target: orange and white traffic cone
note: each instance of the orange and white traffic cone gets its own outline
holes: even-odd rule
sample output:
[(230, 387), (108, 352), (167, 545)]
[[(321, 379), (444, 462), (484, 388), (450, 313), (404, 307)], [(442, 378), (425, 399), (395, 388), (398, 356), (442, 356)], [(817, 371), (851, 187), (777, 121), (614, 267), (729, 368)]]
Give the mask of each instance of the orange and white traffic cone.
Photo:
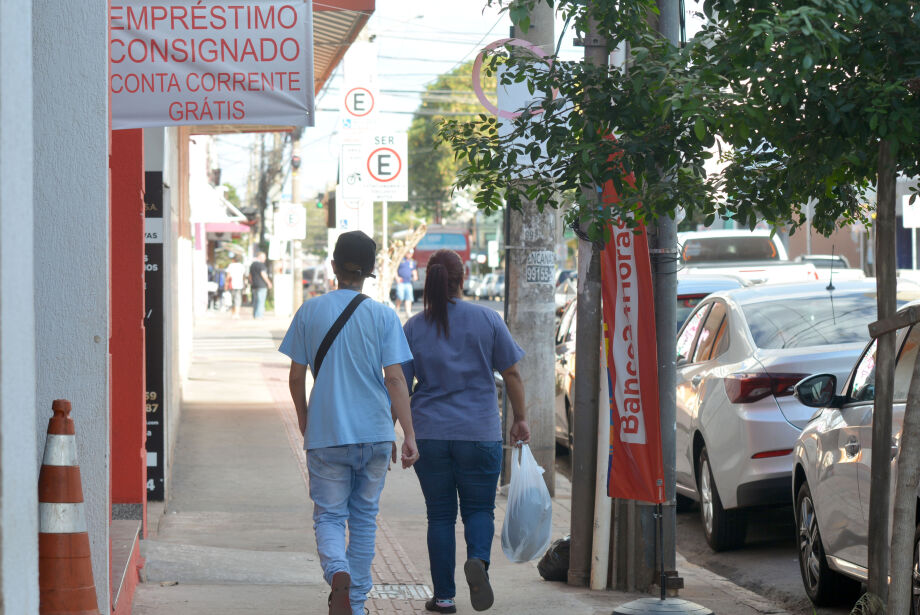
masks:
[(74, 422), (69, 416), (71, 405), (68, 400), (55, 400), (52, 405), (54, 416), (50, 419), (42, 466), (39, 475), (38, 495), (40, 516), (39, 559), (40, 613), (44, 615), (99, 615), (91, 562), (90, 543), (85, 519), (80, 471), (77, 461)]

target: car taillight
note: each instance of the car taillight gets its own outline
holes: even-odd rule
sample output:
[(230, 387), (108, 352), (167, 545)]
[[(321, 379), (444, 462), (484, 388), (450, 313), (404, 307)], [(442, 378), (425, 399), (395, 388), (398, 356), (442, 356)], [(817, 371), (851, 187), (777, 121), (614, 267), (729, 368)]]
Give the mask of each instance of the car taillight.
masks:
[(772, 395), (779, 397), (792, 395), (795, 384), (807, 376), (807, 374), (760, 374), (741, 373), (730, 375), (724, 379), (726, 394), (732, 403), (751, 403)]

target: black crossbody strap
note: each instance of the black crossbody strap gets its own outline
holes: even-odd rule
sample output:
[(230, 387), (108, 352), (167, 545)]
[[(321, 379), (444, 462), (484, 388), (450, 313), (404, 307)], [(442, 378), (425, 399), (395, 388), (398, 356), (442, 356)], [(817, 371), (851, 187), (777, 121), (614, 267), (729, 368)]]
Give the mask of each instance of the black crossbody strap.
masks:
[(313, 363), (313, 379), (316, 380), (324, 358), (335, 339), (341, 330), (362, 301), (369, 298), (366, 294), (359, 293), (351, 301), (330, 328), (320, 345)]

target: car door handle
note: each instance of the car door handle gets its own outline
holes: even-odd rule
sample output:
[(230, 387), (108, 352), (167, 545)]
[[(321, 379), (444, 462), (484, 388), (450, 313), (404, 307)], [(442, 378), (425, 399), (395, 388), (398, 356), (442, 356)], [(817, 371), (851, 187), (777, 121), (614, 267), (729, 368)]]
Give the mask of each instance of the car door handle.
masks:
[(860, 452), (861, 448), (859, 441), (854, 437), (848, 440), (845, 446), (845, 450), (848, 456), (854, 457)]
[(694, 389), (698, 387), (701, 383), (702, 379), (701, 375), (696, 375), (691, 378), (691, 383)]

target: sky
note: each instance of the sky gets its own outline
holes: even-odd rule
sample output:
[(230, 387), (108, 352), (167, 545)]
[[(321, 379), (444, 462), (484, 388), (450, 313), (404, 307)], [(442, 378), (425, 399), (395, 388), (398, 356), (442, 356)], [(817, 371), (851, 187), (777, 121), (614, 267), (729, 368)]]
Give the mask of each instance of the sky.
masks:
[[(438, 76), (475, 57), (484, 46), (498, 39), (508, 37), (511, 23), (507, 14), (485, 6), (486, 0), (461, 0), (453, 2), (441, 2), (434, 0), (377, 0), (377, 7), (364, 30), (375, 36), (378, 49), (378, 86), (380, 90), (378, 124), (382, 132), (401, 132), (408, 128), (424, 87)], [(301, 143), (301, 198), (309, 199), (336, 179), (340, 140), (342, 135), (340, 104), (344, 79), (341, 64), (316, 98), (316, 125), (305, 130)], [(244, 199), (253, 135), (221, 135), (217, 141), (219, 162), (222, 169), (222, 182), (233, 184)], [(566, 59), (582, 58), (583, 50), (572, 43), (576, 33), (570, 30), (563, 35), (560, 55)], [(688, 36), (700, 26), (695, 20), (688, 19)], [(563, 30), (563, 22), (557, 18), (555, 36), (558, 41)], [(689, 0), (688, 9), (695, 10), (697, 2)], [(289, 186), (284, 189), (289, 199)]]
[[(475, 57), (484, 46), (509, 34), (510, 19), (493, 8), (484, 8), (486, 0), (461, 0), (457, 2), (440, 2), (429, 0), (377, 0), (377, 7), (365, 30), (375, 35), (378, 46), (378, 86), (380, 90), (378, 124), (383, 132), (401, 132), (408, 128), (424, 87), (438, 76)], [(316, 99), (316, 126), (305, 130), (301, 144), (301, 197), (306, 198), (324, 190), (327, 183), (335, 180), (341, 125), (339, 106), (344, 78), (341, 64)], [(249, 168), (249, 150), (253, 135), (220, 135), (217, 142), (223, 182), (233, 184), (243, 197)], [(581, 55), (582, 51), (571, 44), (575, 34), (568, 32), (563, 40), (563, 53)], [(562, 24), (557, 23), (556, 38), (561, 34)]]

